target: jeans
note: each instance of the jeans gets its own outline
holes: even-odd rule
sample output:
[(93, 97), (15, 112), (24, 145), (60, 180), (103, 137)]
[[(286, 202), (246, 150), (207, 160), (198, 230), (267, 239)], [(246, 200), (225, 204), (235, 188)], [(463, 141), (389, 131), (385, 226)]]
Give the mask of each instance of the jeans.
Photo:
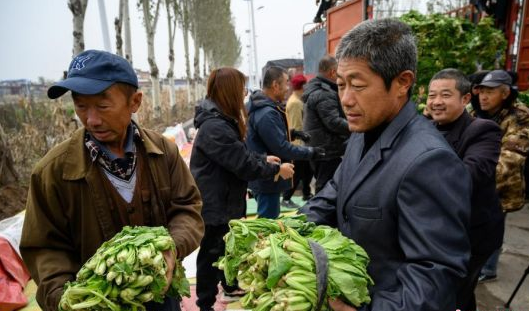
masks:
[(501, 248), (495, 250), (489, 258), (481, 270), (481, 274), (489, 276), (496, 276), (497, 265), (499, 260), (499, 257), (501, 252)]
[(258, 217), (263, 218), (275, 219), (279, 216), (280, 212), (280, 193), (260, 193), (254, 191), (254, 197), (257, 202), (257, 211)]
[(232, 286), (227, 285), (223, 271), (211, 265), (218, 260), (220, 256), (224, 256), (225, 244), (223, 237), (229, 230), (228, 224), (222, 225), (206, 225), (204, 236), (202, 240), (197, 258), (197, 285), (196, 289), (197, 299), (196, 303), (200, 310), (208, 310), (212, 309), (215, 302), (218, 291), (218, 286), (219, 280), (225, 292), (232, 292), (238, 289), (237, 283)]

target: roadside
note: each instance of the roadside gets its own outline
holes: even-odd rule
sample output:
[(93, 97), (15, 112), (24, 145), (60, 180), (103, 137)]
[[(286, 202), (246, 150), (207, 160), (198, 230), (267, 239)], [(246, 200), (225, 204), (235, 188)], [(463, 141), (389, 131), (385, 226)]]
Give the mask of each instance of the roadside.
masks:
[(476, 291), (479, 311), (509, 310), (512, 311), (529, 311), (529, 276), (525, 279), (510, 305), (510, 309), (505, 309), (504, 306), (516, 287), (524, 273), (529, 267), (529, 203), (521, 210), (507, 215), (506, 222), (506, 227), (502, 255), (501, 253), (497, 272), (498, 276), (497, 280), (481, 284), (478, 284)]

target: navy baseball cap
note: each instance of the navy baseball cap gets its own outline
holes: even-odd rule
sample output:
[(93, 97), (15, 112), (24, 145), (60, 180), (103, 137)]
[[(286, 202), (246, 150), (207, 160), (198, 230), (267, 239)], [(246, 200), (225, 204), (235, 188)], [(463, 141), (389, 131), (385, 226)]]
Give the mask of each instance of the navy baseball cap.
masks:
[(512, 84), (512, 79), (511, 77), (506, 71), (502, 70), (494, 70), (485, 75), (485, 76), (479, 86), (491, 87), (493, 88), (497, 87), (501, 85), (506, 85), (511, 86)]
[(138, 88), (138, 80), (135, 71), (127, 60), (115, 54), (103, 51), (95, 50), (87, 50), (77, 55), (70, 64), (68, 71), (67, 78), (56, 83), (47, 90), (48, 97), (52, 99), (58, 98), (70, 90), (76, 93), (87, 95), (93, 95), (101, 93), (115, 83), (118, 82), (126, 83)]

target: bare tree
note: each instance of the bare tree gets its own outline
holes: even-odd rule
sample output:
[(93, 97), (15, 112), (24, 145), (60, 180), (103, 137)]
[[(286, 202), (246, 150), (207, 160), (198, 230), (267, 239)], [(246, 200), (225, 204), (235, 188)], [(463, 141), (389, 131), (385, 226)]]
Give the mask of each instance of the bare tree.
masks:
[(85, 47), (84, 42), (84, 19), (87, 6), (88, 0), (69, 0), (68, 6), (73, 15), (73, 48), (72, 52), (74, 56), (78, 54), (83, 51), (84, 51)]
[(177, 22), (177, 18), (179, 11), (178, 2), (175, 0), (165, 0), (166, 7), (167, 13), (168, 29), (169, 45), (169, 56), (168, 54), (169, 62), (169, 68), (167, 74), (168, 81), (170, 86), (169, 92), (170, 106), (171, 110), (174, 111), (175, 107), (174, 71), (175, 56), (174, 49), (174, 42), (176, 30)]
[(122, 18), (121, 16), (123, 26), (124, 36), (124, 55), (131, 65), (132, 65), (133, 61), (132, 57), (131, 36), (130, 18), (129, 11), (129, 1), (127, 0), (120, 0), (120, 9), (122, 9)]
[(184, 52), (185, 64), (187, 87), (187, 99), (188, 103), (191, 102), (191, 71), (189, 49), (189, 34), (191, 26), (190, 11), (190, 7), (189, 0), (178, 0), (179, 2), (180, 14), (176, 15), (181, 26), (182, 30), (184, 45)]
[(114, 21), (116, 40), (116, 54), (120, 56), (123, 56), (123, 42), (122, 35), (123, 15), (123, 5), (122, 7), (123, 2), (124, 1), (120, 0), (119, 10), (118, 17), (116, 17)]
[(159, 11), (161, 0), (140, 0), (144, 18), (144, 24), (146, 31), (148, 50), (148, 61), (150, 68), (150, 72), (152, 84), (152, 95), (154, 114), (156, 118), (160, 117), (161, 112), (160, 99), (160, 90), (159, 71), (155, 59), (154, 44), (154, 40), (159, 13)]

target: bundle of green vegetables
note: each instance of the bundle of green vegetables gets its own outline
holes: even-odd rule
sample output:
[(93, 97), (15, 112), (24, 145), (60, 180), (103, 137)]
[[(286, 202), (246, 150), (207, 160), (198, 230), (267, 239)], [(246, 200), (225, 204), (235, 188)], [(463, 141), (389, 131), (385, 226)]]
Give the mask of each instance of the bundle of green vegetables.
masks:
[(165, 295), (174, 296), (190, 296), (189, 284), (185, 276), (185, 271), (179, 260), (176, 260), (172, 281), (167, 292), (163, 291), (168, 283), (166, 276), (167, 266), (163, 254), (167, 250), (175, 251), (175, 244), (165, 227), (131, 227), (127, 226), (110, 240), (103, 243), (93, 256), (84, 264), (77, 274), (75, 281), (67, 283), (59, 305), (59, 311), (78, 310), (109, 310), (113, 311), (140, 310), (145, 310), (143, 304), (150, 301), (163, 302)]
[[(300, 231), (284, 225), (283, 230), (265, 230), (269, 234), (256, 232), (250, 234), (240, 228), (234, 228), (240, 226), (253, 227), (247, 225), (251, 220), (232, 224), (232, 230), (227, 236), (236, 235), (233, 239), (239, 242), (239, 249), (252, 249), (241, 256), (239, 268), (223, 265), (223, 258), (219, 262), (219, 268), (226, 270), (237, 270), (229, 273), (237, 275), (239, 287), (247, 292), (241, 299), (241, 304), (246, 308), (251, 308), (256, 311), (275, 311), (286, 310), (290, 311), (329, 310), (327, 298), (338, 298), (351, 305), (357, 306), (370, 302), (368, 287), (374, 283), (367, 273), (366, 268), (369, 261), (367, 253), (359, 246), (343, 235), (337, 230), (327, 226), (317, 226), (313, 224), (310, 230)], [(309, 244), (315, 242), (323, 248), (326, 258), (316, 258)], [(318, 260), (326, 260), (326, 271), (318, 271), (316, 267)], [(251, 245), (245, 244), (245, 236), (259, 236), (258, 241), (251, 241)], [(318, 292), (322, 290), (322, 283), (326, 283), (323, 294)], [(275, 228), (272, 220), (268, 220), (271, 227)], [(226, 257), (230, 251), (226, 246)]]

